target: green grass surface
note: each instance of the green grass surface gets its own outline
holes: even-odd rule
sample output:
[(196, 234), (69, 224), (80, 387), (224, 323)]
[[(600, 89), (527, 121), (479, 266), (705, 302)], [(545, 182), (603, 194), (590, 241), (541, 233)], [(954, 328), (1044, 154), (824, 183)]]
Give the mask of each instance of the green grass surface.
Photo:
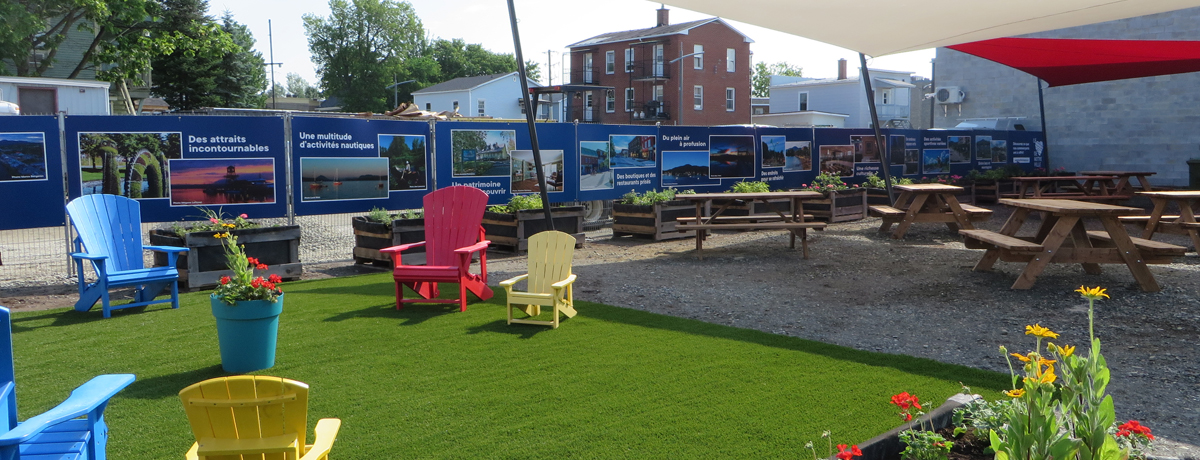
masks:
[[(900, 424), (888, 397), (903, 390), (938, 403), (958, 391), (962, 382), (991, 399), (1009, 382), (1005, 375), (908, 357), (858, 351), (799, 339), (579, 301), (579, 315), (557, 328), (505, 324), (502, 288), (490, 302), (472, 302), (464, 314), (456, 306), (416, 305), (396, 312), (389, 274), (287, 283), (275, 368), (257, 373), (291, 378), (310, 384), (309, 427), (324, 416), (344, 421), (332, 454), (337, 458), (799, 458), (808, 453), (801, 446), (831, 429), (835, 443), (858, 443)], [(178, 311), (161, 305), (115, 312), (113, 319), (103, 320), (98, 308), (86, 313), (58, 310), (15, 314), (13, 322), (18, 390), (22, 420), (58, 404), (75, 386), (100, 373), (134, 373), (138, 380), (113, 400), (106, 415), (111, 431), (108, 456), (119, 459), (179, 458), (194, 441), (176, 393), (187, 385), (223, 374), (207, 291), (182, 295)]]

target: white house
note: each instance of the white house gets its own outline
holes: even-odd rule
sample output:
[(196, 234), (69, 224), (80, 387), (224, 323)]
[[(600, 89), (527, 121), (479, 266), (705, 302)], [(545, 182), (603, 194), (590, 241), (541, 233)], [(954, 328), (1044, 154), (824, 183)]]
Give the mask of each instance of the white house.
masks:
[[(795, 126), (790, 121), (812, 121), (807, 126), (829, 126), (851, 128), (871, 128), (871, 121), (867, 97), (860, 77), (848, 78), (846, 74), (846, 60), (840, 60), (838, 79), (812, 79), (796, 77), (771, 77), (769, 115), (755, 117), (755, 123), (771, 124), (777, 126)], [(910, 126), (910, 93), (914, 88), (911, 72), (869, 69), (876, 107), (881, 127), (906, 128)], [(839, 118), (843, 124), (836, 125)]]
[(110, 115), (109, 91), (110, 83), (102, 81), (33, 77), (0, 77), (0, 100), (15, 103), (19, 106), (23, 115), (48, 115), (62, 111), (70, 115)]
[[(504, 74), (497, 74), (458, 78), (444, 82), (413, 92), (414, 102), (418, 108), (431, 112), (455, 111), (466, 117), (487, 117), (509, 119), (525, 119), (521, 88), (517, 71)], [(548, 103), (544, 98), (539, 105), (537, 119), (556, 118), (561, 111), (560, 102)], [(532, 80), (528, 80), (529, 88), (542, 86)]]

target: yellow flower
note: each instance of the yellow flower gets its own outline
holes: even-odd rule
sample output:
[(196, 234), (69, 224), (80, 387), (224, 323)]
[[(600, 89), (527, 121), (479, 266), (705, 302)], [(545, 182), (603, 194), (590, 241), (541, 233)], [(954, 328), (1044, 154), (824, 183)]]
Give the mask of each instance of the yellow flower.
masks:
[(214, 234), (214, 238), (222, 239), (220, 238), (226, 238), (230, 236), (230, 234), (226, 232), (227, 233), (220, 233)]
[(1040, 324), (1036, 324), (1032, 326), (1026, 326), (1026, 335), (1033, 335), (1037, 337), (1044, 338), (1058, 338), (1059, 334), (1055, 333), (1047, 328), (1040, 326)]
[(1039, 379), (1039, 382), (1045, 384), (1050, 384), (1056, 381), (1057, 378), (1055, 374), (1053, 365), (1049, 365), (1045, 371), (1043, 371)]
[(1030, 362), (1031, 360), (1030, 358), (1024, 355), (1022, 355), (1018, 353), (1011, 353), (1011, 356), (1013, 356), (1019, 359), (1020, 361), (1025, 362)]
[(1004, 394), (1011, 397), (1015, 398), (1019, 398), (1023, 396), (1025, 394), (1025, 390), (1023, 389), (1013, 389), (1015, 390), (1008, 391), (1004, 391)]
[(1052, 351), (1056, 351), (1062, 358), (1064, 358), (1072, 356), (1075, 350), (1075, 346), (1059, 346), (1052, 343), (1051, 342), (1050, 347)]
[(1081, 286), (1080, 288), (1074, 291), (1080, 293), (1082, 297), (1092, 300), (1099, 300), (1101, 297), (1106, 298), (1111, 298), (1104, 292), (1107, 290), (1098, 286), (1093, 288), (1088, 288)]
[(1053, 364), (1057, 362), (1056, 360), (1052, 360), (1041, 358), (1040, 357), (1038, 364), (1044, 366), (1048, 366), (1052, 367)]
[(229, 223), (225, 223), (221, 225), (223, 226), (221, 227), (229, 228), (233, 228), (237, 226), (234, 224)]

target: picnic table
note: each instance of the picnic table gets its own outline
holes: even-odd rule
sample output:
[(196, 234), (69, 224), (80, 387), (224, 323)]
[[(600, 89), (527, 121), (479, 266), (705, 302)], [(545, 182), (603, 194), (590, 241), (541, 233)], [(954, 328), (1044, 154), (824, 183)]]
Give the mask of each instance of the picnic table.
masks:
[(945, 222), (952, 232), (960, 229), (973, 229), (971, 222), (987, 220), (993, 212), (988, 209), (959, 203), (956, 196), (966, 191), (963, 187), (941, 184), (910, 184), (906, 185), (894, 185), (893, 188), (901, 191), (894, 206), (873, 205), (868, 208), (871, 216), (883, 218), (879, 232), (887, 232), (893, 224), (899, 224), (893, 233), (892, 238), (897, 239), (903, 238), (910, 226), (916, 222)]
[(1115, 194), (1120, 195), (1133, 195), (1134, 189), (1131, 183), (1131, 179), (1137, 179), (1139, 187), (1147, 192), (1154, 191), (1147, 177), (1157, 174), (1156, 172), (1144, 171), (1081, 171), (1080, 175), (1114, 176), (1118, 179), (1115, 189)]
[(1067, 199), (1097, 201), (1120, 201), (1129, 199), (1133, 196), (1128, 193), (1124, 194), (1118, 193), (1118, 178), (1114, 175), (1082, 175), (1078, 176), (1059, 176), (1015, 177), (1011, 178), (1016, 185), (1017, 190), (1015, 194), (1001, 194), (1005, 198), (1015, 198), (1019, 199), (1034, 198)]
[[(710, 230), (735, 230), (784, 229), (790, 232), (790, 247), (794, 249), (797, 235), (801, 238), (803, 258), (808, 259), (807, 230), (811, 228), (821, 230), (825, 229), (826, 223), (809, 221), (803, 211), (802, 201), (824, 199), (821, 193), (810, 191), (782, 191), (780, 192), (745, 193), (717, 193), (677, 194), (674, 198), (692, 201), (696, 210), (694, 218), (677, 218), (677, 229), (683, 231), (696, 230), (696, 250), (700, 252)], [(723, 212), (733, 204), (758, 201), (768, 205), (777, 215), (721, 216)], [(769, 205), (771, 200), (787, 199), (791, 201), (791, 216)], [(705, 209), (712, 209), (710, 216), (702, 215)]]
[[(1143, 226), (1142, 238), (1151, 239), (1156, 232), (1186, 235), (1190, 236), (1194, 247), (1200, 252), (1200, 225), (1196, 219), (1196, 212), (1200, 207), (1200, 191), (1194, 190), (1184, 191), (1155, 191), (1137, 192), (1138, 195), (1147, 197), (1153, 202), (1154, 208), (1150, 215), (1124, 216), (1120, 218), (1120, 222), (1137, 224)], [(1167, 208), (1173, 202), (1179, 209), (1179, 215), (1166, 215)]]
[[(1125, 264), (1143, 291), (1155, 292), (1161, 289), (1146, 264), (1164, 264), (1187, 252), (1184, 247), (1129, 236), (1117, 217), (1142, 213), (1139, 208), (1063, 199), (1001, 199), (1001, 204), (1016, 208), (999, 232), (975, 229), (959, 230), (968, 248), (987, 250), (975, 267), (974, 271), (990, 271), (997, 260), (1026, 263), (1024, 270), (1013, 285), (1012, 289), (1029, 289), (1049, 263), (1079, 263), (1087, 274), (1101, 274), (1100, 264)], [(1016, 235), (1032, 211), (1042, 212), (1042, 224), (1034, 236)], [(1105, 231), (1087, 231), (1084, 223), (1098, 219)]]

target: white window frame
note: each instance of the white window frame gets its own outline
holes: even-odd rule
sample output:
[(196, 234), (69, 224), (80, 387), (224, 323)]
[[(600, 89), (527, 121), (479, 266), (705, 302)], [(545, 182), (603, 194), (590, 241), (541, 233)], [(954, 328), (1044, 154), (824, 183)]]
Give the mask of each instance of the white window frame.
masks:
[(653, 88), (653, 99), (659, 102), (663, 102), (664, 96), (664, 85), (655, 85)]
[(594, 80), (594, 63), (592, 53), (585, 53), (583, 57), (583, 72), (584, 70), (583, 81), (585, 83), (592, 83)]
[(606, 113), (614, 113), (616, 105), (615, 102), (615, 89), (608, 89), (605, 94), (606, 100)]
[(703, 110), (703, 85), (693, 85), (693, 108), (698, 111)]
[(880, 89), (880, 100), (882, 105), (888, 105), (894, 103), (893, 93), (891, 89)]
[(704, 69), (703, 58), (703, 54), (704, 49), (703, 45), (693, 45), (693, 52), (695, 55), (693, 58), (693, 69), (700, 70)]
[(605, 74), (615, 74), (615, 51), (605, 51)]
[(809, 111), (809, 92), (799, 92), (797, 98), (798, 105), (796, 110), (800, 111)]
[(625, 48), (625, 73), (630, 73), (634, 67), (635, 53), (634, 48)]
[(736, 71), (736, 66), (735, 62), (736, 54), (736, 50), (732, 48), (727, 48), (726, 59), (726, 68), (727, 72), (731, 73)]
[(478, 115), (481, 117), (486, 116), (486, 100), (481, 98), (477, 100)]
[(635, 99), (635, 88), (630, 87), (625, 89), (625, 112), (630, 112), (634, 111)]
[(659, 44), (654, 46), (653, 51), (653, 76), (661, 76), (665, 75), (665, 68), (664, 45)]
[(735, 111), (735, 89), (731, 87), (727, 87), (725, 92), (726, 100), (725, 108), (727, 112), (731, 112)]

